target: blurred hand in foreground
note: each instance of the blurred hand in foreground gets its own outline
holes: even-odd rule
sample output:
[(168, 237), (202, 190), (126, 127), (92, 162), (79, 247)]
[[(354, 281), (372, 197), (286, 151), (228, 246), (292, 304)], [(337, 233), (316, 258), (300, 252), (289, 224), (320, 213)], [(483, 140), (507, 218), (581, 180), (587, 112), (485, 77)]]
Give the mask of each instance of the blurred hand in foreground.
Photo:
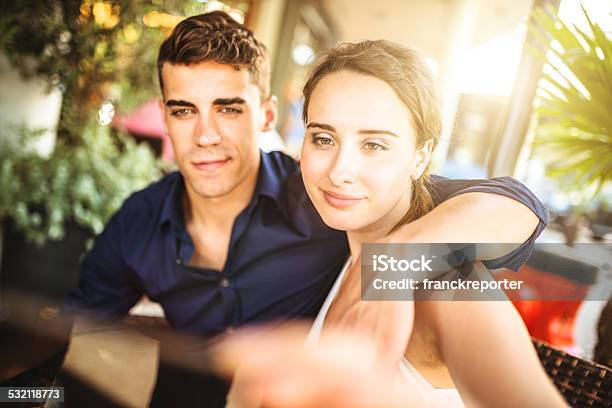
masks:
[(236, 373), (235, 380), (230, 398), (236, 406), (245, 407), (288, 408), (353, 407), (357, 408), (406, 407), (409, 400), (407, 391), (396, 387), (395, 370), (381, 370), (377, 358), (377, 345), (368, 338), (331, 329), (326, 331), (316, 344), (305, 343), (306, 335), (310, 326), (305, 324), (292, 324), (279, 328), (247, 329), (229, 336), (214, 348), (212, 355), (214, 366), (224, 375), (229, 377)]
[(383, 369), (396, 369), (403, 355), (413, 330), (414, 316), (414, 302), (406, 300), (400, 301), (362, 301), (362, 285), (361, 260), (358, 256), (352, 263), (343, 280), (338, 292), (328, 311), (323, 329), (324, 333), (331, 329), (335, 331), (354, 335), (359, 338), (369, 338), (376, 345), (377, 353), (377, 360)]

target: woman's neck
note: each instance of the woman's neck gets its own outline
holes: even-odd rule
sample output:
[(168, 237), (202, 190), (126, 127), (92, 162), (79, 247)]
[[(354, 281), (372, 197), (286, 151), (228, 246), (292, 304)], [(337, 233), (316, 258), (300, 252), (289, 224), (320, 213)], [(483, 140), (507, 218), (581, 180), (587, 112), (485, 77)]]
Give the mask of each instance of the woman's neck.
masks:
[(374, 242), (386, 236), (390, 230), (388, 231), (374, 231), (367, 233), (356, 231), (347, 231), (347, 236), (349, 244), (350, 255), (353, 260), (357, 259), (361, 253), (361, 248), (362, 244), (367, 243)]
[(375, 222), (365, 227), (358, 230), (347, 231), (347, 235), (351, 257), (355, 259), (361, 255), (361, 245), (367, 243), (375, 242), (389, 235), (402, 219), (410, 208), (410, 195), (408, 197), (398, 202), (396, 206), (389, 211), (386, 215)]

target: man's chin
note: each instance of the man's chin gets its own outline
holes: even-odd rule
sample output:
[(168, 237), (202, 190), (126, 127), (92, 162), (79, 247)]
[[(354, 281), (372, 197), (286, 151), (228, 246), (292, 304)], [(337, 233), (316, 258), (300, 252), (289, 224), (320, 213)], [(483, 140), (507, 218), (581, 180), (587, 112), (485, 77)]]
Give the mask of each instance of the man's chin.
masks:
[(195, 188), (195, 192), (199, 197), (209, 199), (220, 198), (225, 196), (229, 194), (232, 190), (230, 187), (222, 186), (211, 188), (211, 186), (208, 186), (204, 188)]
[(186, 180), (189, 192), (196, 195), (197, 197), (209, 199), (222, 197), (233, 191), (233, 186), (229, 183), (224, 182), (218, 177), (213, 178), (203, 177), (194, 177), (189, 180)]

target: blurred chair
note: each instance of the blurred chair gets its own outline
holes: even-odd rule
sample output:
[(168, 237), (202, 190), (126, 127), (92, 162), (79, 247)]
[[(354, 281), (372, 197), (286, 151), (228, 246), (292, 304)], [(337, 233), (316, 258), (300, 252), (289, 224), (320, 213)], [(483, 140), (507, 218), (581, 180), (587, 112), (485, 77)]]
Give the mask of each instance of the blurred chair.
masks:
[(592, 407), (596, 408), (605, 407), (612, 407), (612, 369), (574, 356), (554, 348), (540, 341), (532, 340), (541, 361), (547, 373), (566, 400), (573, 407)]

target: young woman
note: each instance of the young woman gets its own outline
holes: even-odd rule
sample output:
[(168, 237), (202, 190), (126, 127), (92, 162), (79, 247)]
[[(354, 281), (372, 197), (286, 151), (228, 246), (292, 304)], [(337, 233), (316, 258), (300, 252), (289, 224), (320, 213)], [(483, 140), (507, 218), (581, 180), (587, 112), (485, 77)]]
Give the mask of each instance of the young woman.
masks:
[[(359, 43), (342, 45), (329, 51), (314, 69), (304, 88), (306, 135), (301, 157), (302, 174), (308, 194), (327, 225), (347, 232), (352, 259), (358, 259), (362, 243), (375, 241), (385, 236), (400, 224), (412, 221), (426, 214), (434, 206), (427, 185), (427, 171), (432, 153), (438, 142), (441, 129), (437, 92), (431, 74), (416, 52), (386, 41), (364, 41)], [(415, 325), (404, 353), (407, 358), (393, 356), (400, 364), (401, 377), (412, 386), (448, 397), (448, 403), (491, 406), (552, 406), (564, 404), (541, 367), (522, 323), (510, 302), (432, 302), (414, 303)], [(348, 306), (342, 302), (342, 287), (349, 261), (339, 277), (313, 326), (311, 337), (316, 337), (321, 328), (341, 319)], [(460, 393), (445, 391), (455, 385)]]
[[(348, 273), (351, 261), (360, 258), (361, 244), (382, 239), (398, 226), (423, 216), (434, 206), (428, 187), (428, 168), (432, 153), (439, 140), (441, 124), (436, 88), (428, 68), (416, 52), (387, 41), (363, 41), (341, 45), (325, 53), (313, 70), (304, 88), (304, 117), (306, 133), (301, 155), (302, 174), (308, 194), (326, 224), (347, 233), (351, 254), (310, 330), (309, 339), (311, 345), (327, 331), (339, 326), (351, 311), (359, 277)], [(412, 331), (392, 334), (393, 338), (378, 353), (386, 365), (391, 367), (400, 386), (409, 391), (405, 406), (413, 406), (554, 407), (566, 405), (542, 369), (524, 325), (510, 302), (480, 302), (422, 301), (401, 303), (405, 311), (398, 316), (414, 319)], [(303, 358), (284, 373), (286, 379), (300, 370), (300, 365), (311, 367), (313, 359)], [(271, 356), (258, 375), (272, 377), (276, 366)], [(292, 355), (282, 351), (283, 342), (279, 341), (272, 350), (282, 356)], [(260, 363), (253, 363), (249, 371), (253, 375), (264, 357), (258, 357)], [(397, 315), (376, 315), (380, 319), (397, 318)], [(364, 383), (360, 387), (367, 388), (373, 385)]]

